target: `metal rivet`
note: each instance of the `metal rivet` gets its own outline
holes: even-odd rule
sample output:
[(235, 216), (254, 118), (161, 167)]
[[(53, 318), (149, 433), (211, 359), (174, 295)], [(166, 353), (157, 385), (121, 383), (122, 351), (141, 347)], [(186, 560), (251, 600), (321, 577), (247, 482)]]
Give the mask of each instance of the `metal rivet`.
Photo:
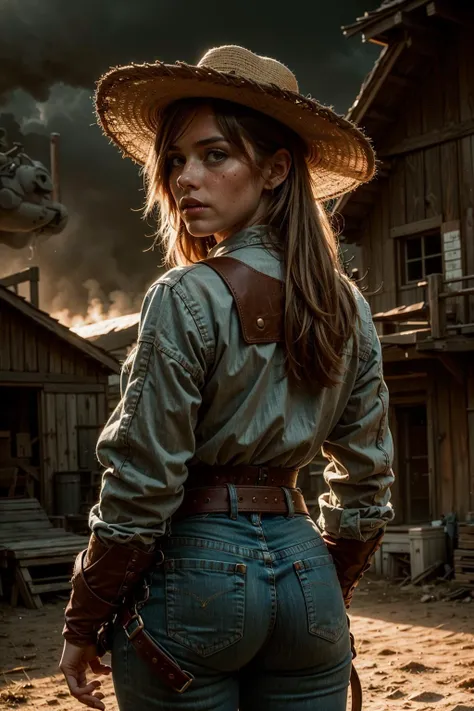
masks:
[(211, 500), (208, 496), (205, 500), (205, 503), (208, 503), (206, 504), (210, 503)]
[(265, 497), (264, 500), (267, 504), (268, 501), (268, 497)]
[(174, 680), (175, 676), (173, 673), (169, 673), (168, 676), (168, 678), (172, 680), (173, 678)]
[(238, 499), (239, 502), (242, 502), (243, 501), (243, 497), (241, 496), (239, 496)]
[(274, 499), (275, 503), (278, 503), (278, 499), (276, 496)]
[(265, 322), (263, 318), (259, 317), (256, 322), (257, 326), (259, 329), (263, 329), (265, 325)]
[(158, 663), (158, 660), (155, 656), (152, 660), (152, 661), (154, 664)]
[(257, 502), (257, 498), (254, 496), (253, 498), (252, 496), (252, 500), (255, 504)]

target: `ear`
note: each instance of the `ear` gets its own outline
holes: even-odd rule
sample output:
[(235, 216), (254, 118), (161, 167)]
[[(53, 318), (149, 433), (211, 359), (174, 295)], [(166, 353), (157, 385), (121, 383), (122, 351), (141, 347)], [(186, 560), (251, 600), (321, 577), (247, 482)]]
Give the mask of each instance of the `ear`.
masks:
[(273, 190), (283, 183), (286, 179), (290, 170), (292, 162), (292, 158), (290, 153), (287, 149), (281, 148), (276, 151), (271, 158), (269, 158), (265, 167), (264, 172), (265, 178), (264, 189)]

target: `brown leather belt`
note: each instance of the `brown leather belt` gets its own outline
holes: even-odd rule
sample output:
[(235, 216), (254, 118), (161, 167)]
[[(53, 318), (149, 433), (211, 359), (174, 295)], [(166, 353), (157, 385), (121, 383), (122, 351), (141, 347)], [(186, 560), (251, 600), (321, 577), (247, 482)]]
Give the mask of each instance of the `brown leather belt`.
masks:
[(212, 486), (186, 490), (183, 501), (176, 514), (176, 518), (205, 513), (228, 513), (234, 518), (240, 513), (282, 514), (286, 515), (299, 514), (309, 514), (302, 493), (297, 489), (285, 487), (265, 486), (244, 486), (229, 484), (222, 486)]
[(188, 467), (188, 478), (186, 484), (187, 489), (228, 484), (247, 486), (268, 486), (296, 488), (299, 469), (292, 468), (274, 467), (246, 465), (228, 466), (210, 466), (201, 464)]

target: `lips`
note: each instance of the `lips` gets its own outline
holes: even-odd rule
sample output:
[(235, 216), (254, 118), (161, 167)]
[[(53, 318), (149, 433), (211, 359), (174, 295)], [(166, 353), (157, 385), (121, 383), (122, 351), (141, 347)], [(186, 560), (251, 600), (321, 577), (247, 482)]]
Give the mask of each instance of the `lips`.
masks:
[(182, 212), (192, 213), (199, 212), (207, 207), (200, 201), (194, 198), (182, 198), (179, 205)]

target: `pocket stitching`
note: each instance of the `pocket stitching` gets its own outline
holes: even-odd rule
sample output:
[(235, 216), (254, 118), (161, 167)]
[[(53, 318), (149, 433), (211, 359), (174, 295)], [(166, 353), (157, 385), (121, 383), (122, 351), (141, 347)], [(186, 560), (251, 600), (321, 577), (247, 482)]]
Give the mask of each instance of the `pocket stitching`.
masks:
[(311, 593), (311, 587), (318, 584), (330, 587), (327, 583), (310, 582), (307, 577), (308, 570), (316, 570), (324, 566), (333, 565), (331, 561), (318, 563), (315, 557), (310, 563), (310, 559), (298, 561), (294, 562), (294, 568), (301, 586), (305, 603), (307, 614), (308, 632), (313, 635), (317, 636), (330, 642), (335, 643), (340, 639), (344, 631), (346, 625), (346, 621), (341, 622), (340, 626), (332, 629), (318, 624), (316, 620), (316, 612), (312, 594)]
[[(185, 561), (179, 559), (175, 561), (168, 560), (169, 565), (165, 566), (165, 575), (167, 618), (167, 632), (170, 637), (202, 657), (206, 657), (231, 646), (242, 639), (244, 634), (245, 610), (245, 591), (246, 565), (241, 563), (235, 564), (222, 561), (197, 560), (193, 558), (187, 566)], [(225, 637), (206, 645), (200, 645), (190, 640), (188, 636), (176, 630), (176, 627), (186, 627), (177, 619), (175, 607), (172, 601), (175, 594), (180, 592), (175, 580), (178, 571), (185, 571), (188, 570), (217, 572), (233, 579), (233, 586), (224, 592), (236, 593), (236, 599), (233, 603), (231, 609), (234, 616), (236, 632)], [(209, 612), (209, 608), (200, 606), (202, 610)], [(226, 634), (223, 629), (222, 634)]]

